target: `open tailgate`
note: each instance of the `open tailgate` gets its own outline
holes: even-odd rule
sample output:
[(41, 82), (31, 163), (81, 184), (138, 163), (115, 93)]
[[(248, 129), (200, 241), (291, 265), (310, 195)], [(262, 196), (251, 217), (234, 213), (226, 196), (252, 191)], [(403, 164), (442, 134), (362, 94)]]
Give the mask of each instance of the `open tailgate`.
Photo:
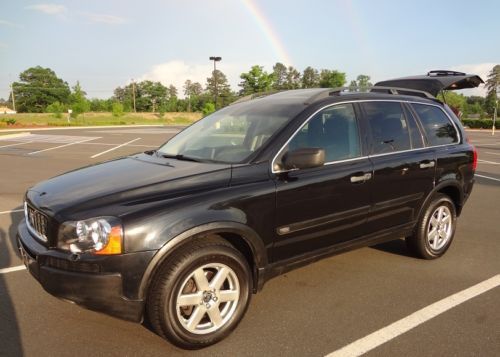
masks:
[(431, 71), (426, 75), (406, 77), (383, 81), (376, 83), (375, 86), (392, 87), (412, 89), (428, 92), (435, 97), (442, 90), (455, 90), (469, 88), (474, 88), (485, 82), (477, 75), (469, 74), (458, 72), (437, 70), (439, 71)]

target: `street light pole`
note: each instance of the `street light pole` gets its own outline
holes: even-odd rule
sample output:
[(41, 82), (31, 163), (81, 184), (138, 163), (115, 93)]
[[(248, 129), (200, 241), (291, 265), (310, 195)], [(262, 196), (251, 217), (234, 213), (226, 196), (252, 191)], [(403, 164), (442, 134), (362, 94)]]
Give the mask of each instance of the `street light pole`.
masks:
[(222, 58), (219, 56), (211, 56), (210, 55), (209, 60), (213, 61), (214, 65), (214, 69), (213, 73), (215, 90), (214, 97), (214, 102), (215, 100), (214, 106), (215, 104), (215, 109), (217, 109), (218, 92), (217, 85), (217, 77), (216, 66), (216, 62), (221, 61)]
[(497, 81), (495, 89), (495, 105), (493, 118), (492, 135), (496, 134), (495, 133), (495, 129), (497, 116), (498, 108), (498, 92), (500, 88), (500, 85), (499, 80), (497, 75)]

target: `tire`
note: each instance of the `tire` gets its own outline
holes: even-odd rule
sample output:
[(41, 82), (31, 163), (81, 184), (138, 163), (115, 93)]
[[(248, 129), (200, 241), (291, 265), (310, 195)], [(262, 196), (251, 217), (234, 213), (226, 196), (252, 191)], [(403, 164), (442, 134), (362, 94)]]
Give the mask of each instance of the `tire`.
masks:
[(443, 255), (451, 245), (456, 229), (456, 211), (454, 203), (448, 196), (441, 194), (437, 194), (427, 206), (420, 219), (413, 235), (405, 238), (407, 246), (412, 253), (418, 257), (425, 259), (435, 259)]
[(228, 336), (236, 327), (241, 320), (245, 313), (251, 298), (251, 272), (245, 257), (228, 242), (217, 236), (198, 239), (181, 247), (161, 265), (152, 282), (147, 299), (146, 308), (149, 320), (156, 333), (179, 347), (190, 349), (198, 349), (214, 344)]

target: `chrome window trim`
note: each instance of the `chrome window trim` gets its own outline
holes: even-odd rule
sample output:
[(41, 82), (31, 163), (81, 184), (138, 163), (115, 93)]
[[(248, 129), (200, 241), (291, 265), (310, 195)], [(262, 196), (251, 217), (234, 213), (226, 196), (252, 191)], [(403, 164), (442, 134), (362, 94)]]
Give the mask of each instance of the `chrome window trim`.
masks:
[[(271, 162), (271, 172), (274, 174), (282, 173), (299, 170), (300, 169), (286, 170), (274, 170), (274, 164), (277, 158), (289, 143), (306, 124), (318, 113), (324, 109), (338, 105), (352, 103), (375, 102), (393, 102), (413, 104), (418, 104), (432, 106), (439, 108), (444, 113), (455, 129), (457, 136), (457, 141), (449, 144), (436, 145), (430, 146), (425, 146), (421, 148), (411, 149), (379, 154), (356, 157), (356, 158), (327, 162), (322, 165), (324, 166), (369, 158), (373, 157), (384, 156), (408, 152), (435, 148), (440, 147), (451, 146), (460, 144), (461, 140), (461, 134), (455, 123), (450, 116), (440, 105), (415, 101), (390, 99), (368, 99), (364, 100), (354, 100), (332, 103), (324, 106), (317, 110), (307, 118), (304, 122), (290, 137), (282, 146), (275, 156), (273, 158)], [(419, 120), (417, 117), (415, 120)]]

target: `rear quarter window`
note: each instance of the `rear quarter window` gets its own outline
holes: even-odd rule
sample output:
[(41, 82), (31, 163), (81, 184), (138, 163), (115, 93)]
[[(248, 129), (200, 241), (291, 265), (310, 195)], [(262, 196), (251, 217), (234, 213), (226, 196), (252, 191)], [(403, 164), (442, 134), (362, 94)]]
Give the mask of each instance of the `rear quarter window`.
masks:
[(446, 114), (439, 107), (422, 104), (412, 104), (412, 106), (418, 115), (429, 142), (431, 146), (451, 144), (458, 142), (458, 134), (456, 129)]

